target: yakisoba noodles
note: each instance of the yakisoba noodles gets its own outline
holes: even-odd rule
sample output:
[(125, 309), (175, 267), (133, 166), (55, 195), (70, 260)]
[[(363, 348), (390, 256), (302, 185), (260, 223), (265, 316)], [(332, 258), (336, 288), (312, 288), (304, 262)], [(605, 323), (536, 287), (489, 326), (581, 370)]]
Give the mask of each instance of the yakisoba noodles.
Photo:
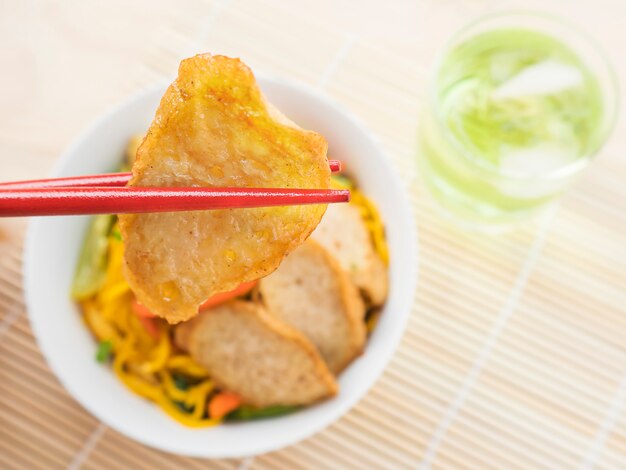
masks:
[[(222, 419), (209, 419), (206, 415), (207, 404), (217, 391), (207, 371), (193, 360), (186, 352), (177, 351), (171, 337), (174, 327), (159, 319), (142, 319), (133, 310), (134, 295), (122, 273), (123, 252), (124, 248), (117, 226), (113, 225), (106, 236), (107, 250), (107, 262), (104, 281), (94, 294), (80, 302), (84, 320), (94, 336), (100, 342), (99, 351), (106, 350), (106, 360), (110, 357), (113, 370), (118, 377), (132, 392), (153, 402), (179, 423), (191, 427), (203, 427), (218, 424)], [(338, 186), (352, 188), (352, 204), (358, 207), (371, 234), (377, 252), (382, 259), (387, 260), (387, 246), (384, 236), (384, 227), (375, 206), (345, 177), (333, 178), (333, 183)], [(378, 309), (369, 313), (366, 324), (369, 333), (373, 330)]]

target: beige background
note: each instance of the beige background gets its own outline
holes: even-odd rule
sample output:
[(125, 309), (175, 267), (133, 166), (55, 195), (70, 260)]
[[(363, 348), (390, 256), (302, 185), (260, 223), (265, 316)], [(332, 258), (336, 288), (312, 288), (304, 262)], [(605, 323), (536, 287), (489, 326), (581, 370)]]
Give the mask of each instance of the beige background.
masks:
[(496, 239), (459, 231), (438, 219), (415, 180), (415, 126), (433, 56), (444, 40), (463, 23), (485, 12), (509, 8), (538, 8), (571, 19), (596, 37), (615, 65), (620, 83), (626, 75), (626, 3), (620, 0), (487, 1), (483, 0), (292, 1), (284, 0), (46, 2), (0, 1), (0, 180), (44, 177), (60, 153), (87, 124), (116, 102), (159, 79), (173, 77), (179, 59), (203, 50), (238, 56), (255, 68), (317, 85), (359, 115), (381, 139), (410, 188), (420, 231), (421, 266), (417, 300), (403, 343), (381, 380), (356, 408), (324, 432), (290, 448), (252, 459), (216, 461), (185, 459), (142, 447), (97, 422), (65, 393), (47, 367), (32, 338), (21, 293), (21, 249), (25, 220), (0, 220), (0, 467), (5, 468), (354, 468), (626, 468), (626, 183), (625, 121), (623, 115), (609, 144), (582, 180), (560, 205), (538, 222)]

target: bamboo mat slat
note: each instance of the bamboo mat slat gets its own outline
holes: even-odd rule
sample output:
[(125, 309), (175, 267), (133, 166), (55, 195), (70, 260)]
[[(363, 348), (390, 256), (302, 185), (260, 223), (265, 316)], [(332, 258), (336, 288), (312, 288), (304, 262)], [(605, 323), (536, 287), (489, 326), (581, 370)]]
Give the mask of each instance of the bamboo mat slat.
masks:
[(61, 466), (71, 460), (75, 454), (79, 452), (90, 433), (98, 424), (96, 420), (86, 413), (82, 409), (62, 388), (47, 367), (41, 355), (35, 346), (26, 318), (22, 313), (8, 333), (1, 338), (0, 348), (0, 427), (6, 435), (0, 441), (0, 454), (12, 456), (11, 461), (16, 468), (27, 468), (35, 458), (39, 465), (45, 468), (46, 464)]
[(181, 457), (151, 449), (128, 439), (114, 431), (107, 428), (89, 455), (89, 459), (85, 463), (85, 468), (110, 468), (111, 462), (118, 465), (123, 462), (135, 469), (165, 469), (178, 468), (195, 469), (208, 468), (223, 469), (234, 468), (238, 461), (230, 459), (218, 460), (210, 462), (189, 458)]
[[(354, 410), (322, 432), (292, 447), (253, 458), (208, 461), (171, 455), (133, 442), (95, 420), (62, 389), (38, 350), (26, 316), (21, 285), (21, 268), (24, 220), (0, 220), (0, 468), (151, 468), (279, 469), (362, 468), (508, 469), (549, 468), (626, 468), (626, 242), (626, 193), (625, 122), (620, 119), (615, 137), (573, 191), (545, 216), (515, 231), (495, 237), (461, 231), (441, 218), (422, 190), (415, 164), (416, 133), (433, 56), (441, 42), (472, 16), (492, 8), (518, 6), (560, 9), (540, 1), (424, 0), (383, 4), (365, 0), (359, 10), (328, 0), (295, 4), (283, 0), (141, 1), (123, 5), (123, 15), (107, 6), (84, 2), (35, 8), (29, 2), (14, 2), (12, 13), (26, 31), (19, 34), (12, 22), (0, 29), (0, 39), (25, 54), (26, 62), (8, 54), (17, 76), (3, 77), (5, 88), (19, 90), (22, 82), (40, 93), (29, 106), (21, 106), (20, 97), (0, 92), (4, 105), (15, 110), (10, 120), (0, 116), (0, 163), (3, 179), (44, 176), (58, 154), (81, 128), (114, 102), (154, 82), (172, 77), (181, 58), (203, 50), (240, 57), (256, 70), (299, 80), (322, 90), (358, 115), (375, 134), (391, 157), (409, 191), (419, 228), (420, 276), (415, 305), (404, 338), (383, 376)], [(617, 19), (626, 9), (611, 0), (599, 0), (567, 8), (572, 18), (601, 22), (598, 32), (613, 57), (626, 46), (626, 34)], [(379, 21), (367, 25), (362, 19), (375, 10)], [(620, 77), (626, 76), (626, 64), (616, 63)], [(64, 71), (54, 64), (63, 53)]]

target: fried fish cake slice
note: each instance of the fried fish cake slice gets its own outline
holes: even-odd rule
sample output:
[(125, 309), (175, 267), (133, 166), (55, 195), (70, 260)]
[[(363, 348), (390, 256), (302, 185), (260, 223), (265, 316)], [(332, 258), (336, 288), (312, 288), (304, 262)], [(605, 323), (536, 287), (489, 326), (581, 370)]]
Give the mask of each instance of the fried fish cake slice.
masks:
[(332, 372), (336, 374), (345, 368), (363, 349), (366, 337), (364, 319), (365, 309), (358, 290), (338, 263), (321, 245), (309, 239), (286, 258), (276, 271), (260, 281), (259, 286), (262, 298), (270, 313), (302, 333), (316, 346)]
[[(266, 103), (249, 68), (237, 59), (205, 54), (181, 61), (178, 77), (165, 93), (147, 135), (138, 150), (130, 186), (167, 186), (329, 188), (330, 172), (326, 156), (327, 144), (322, 135), (299, 128)], [(260, 278), (275, 270), (284, 256), (304, 241), (319, 222), (325, 210), (325, 205), (165, 213), (120, 215), (120, 227), (125, 244), (125, 275), (138, 300), (154, 313), (173, 324), (195, 316), (201, 303), (214, 294), (232, 290), (240, 284)]]
[(211, 377), (218, 385), (239, 395), (244, 403), (259, 407), (278, 405), (306, 405), (337, 394), (338, 386), (315, 347), (301, 334), (269, 315), (259, 303), (233, 301), (213, 309), (203, 311), (195, 318), (176, 327), (175, 334), (177, 344), (188, 351), (193, 358), (207, 369)]
[(358, 208), (351, 204), (336, 205), (328, 208), (323, 219), (310, 237), (324, 246), (339, 262), (342, 267), (348, 272), (351, 279), (364, 294), (372, 305), (376, 306), (384, 304), (388, 291), (388, 280), (387, 267), (375, 250), (371, 236)]

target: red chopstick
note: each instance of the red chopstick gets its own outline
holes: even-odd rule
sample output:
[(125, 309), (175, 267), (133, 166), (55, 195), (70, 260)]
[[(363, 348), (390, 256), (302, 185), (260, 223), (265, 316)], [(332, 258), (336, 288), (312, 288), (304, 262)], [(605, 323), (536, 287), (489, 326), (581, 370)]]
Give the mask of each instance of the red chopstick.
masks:
[(101, 187), (89, 188), (71, 187), (67, 188), (6, 189), (0, 190), (0, 217), (42, 216), (65, 215), (165, 212), (198, 210), (227, 209), (346, 202), (350, 201), (350, 192), (346, 190), (296, 189), (261, 188), (215, 188), (197, 187), (187, 188), (165, 187), (121, 187), (111, 188)]
[(0, 190), (40, 189), (44, 188), (81, 187), (118, 187), (125, 186), (133, 174), (129, 172), (123, 173), (118, 173), (102, 174), (68, 177), (21, 181), (0, 183)]
[[(75, 187), (112, 187), (125, 186), (133, 174), (129, 173), (119, 173), (101, 174), (81, 176), (57, 178), (33, 180), (0, 183), (0, 190), (11, 189), (9, 190), (25, 189), (48, 188)], [(329, 160), (329, 166), (332, 172), (336, 172), (341, 171), (342, 165), (340, 161), (336, 160)]]

